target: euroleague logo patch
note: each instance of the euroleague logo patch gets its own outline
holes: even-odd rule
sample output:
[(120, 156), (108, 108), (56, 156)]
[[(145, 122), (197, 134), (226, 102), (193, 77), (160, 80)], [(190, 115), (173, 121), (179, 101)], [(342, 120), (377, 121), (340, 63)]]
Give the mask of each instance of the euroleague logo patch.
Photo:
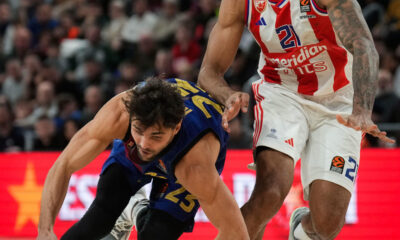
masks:
[(330, 168), (330, 171), (333, 171), (338, 173), (341, 174), (343, 173), (344, 165), (345, 165), (345, 161), (343, 157), (339, 156), (335, 156), (332, 160)]
[(310, 0), (300, 0), (300, 7), (301, 13), (308, 12), (312, 11), (311, 10)]

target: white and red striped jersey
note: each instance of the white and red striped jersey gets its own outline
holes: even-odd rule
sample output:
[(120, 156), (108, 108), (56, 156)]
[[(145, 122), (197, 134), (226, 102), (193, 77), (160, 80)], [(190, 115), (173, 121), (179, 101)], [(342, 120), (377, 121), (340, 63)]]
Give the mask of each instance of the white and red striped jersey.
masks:
[(248, 28), (261, 48), (258, 72), (264, 81), (272, 83), (280, 84), (292, 91), (307, 95), (324, 95), (334, 92), (350, 83), (352, 74), (352, 54), (346, 50), (334, 31), (327, 12), (319, 7), (313, 0), (246, 0), (246, 11), (245, 18)]

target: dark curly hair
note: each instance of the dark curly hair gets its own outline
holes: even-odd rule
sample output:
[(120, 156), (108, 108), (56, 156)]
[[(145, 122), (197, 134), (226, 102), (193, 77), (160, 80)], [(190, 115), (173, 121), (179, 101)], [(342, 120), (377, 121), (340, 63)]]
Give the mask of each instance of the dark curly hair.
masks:
[(178, 88), (173, 84), (159, 78), (150, 78), (136, 86), (129, 92), (128, 98), (124, 100), (125, 107), (129, 114), (131, 119), (140, 121), (146, 128), (158, 124), (161, 126), (172, 128), (176, 126), (184, 117), (185, 110), (184, 102)]

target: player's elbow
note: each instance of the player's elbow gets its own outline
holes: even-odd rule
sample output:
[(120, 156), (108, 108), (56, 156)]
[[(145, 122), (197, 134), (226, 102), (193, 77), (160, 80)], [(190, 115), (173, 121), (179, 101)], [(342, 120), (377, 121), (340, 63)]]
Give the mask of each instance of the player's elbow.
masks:
[(198, 84), (201, 88), (206, 89), (207, 89), (207, 79), (210, 79), (207, 76), (207, 70), (206, 68), (202, 66), (199, 72), (198, 79)]
[(205, 58), (199, 72), (198, 79), (198, 85), (202, 88), (207, 90), (212, 88), (215, 83), (214, 83), (213, 79), (217, 78), (224, 75), (222, 74), (224, 74), (222, 70), (218, 68), (216, 64), (208, 63), (208, 60)]

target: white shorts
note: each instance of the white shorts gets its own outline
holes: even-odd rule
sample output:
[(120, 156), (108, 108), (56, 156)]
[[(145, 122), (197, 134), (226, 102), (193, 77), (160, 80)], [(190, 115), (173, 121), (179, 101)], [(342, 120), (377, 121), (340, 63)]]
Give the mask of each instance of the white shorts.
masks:
[(253, 91), (257, 102), (254, 108), (255, 119), (254, 123), (253, 148), (260, 146), (265, 146), (286, 154), (293, 158), (295, 164), (301, 157), (301, 176), (304, 193), (304, 199), (308, 201), (310, 184), (317, 179), (329, 181), (346, 188), (352, 194), (359, 163), (360, 146), (362, 133), (339, 124), (336, 119), (337, 113), (346, 116), (351, 115), (352, 109), (353, 87), (347, 86), (332, 94), (320, 97), (312, 96), (304, 96), (287, 90), (280, 85), (267, 83), (260, 80), (253, 83)]

